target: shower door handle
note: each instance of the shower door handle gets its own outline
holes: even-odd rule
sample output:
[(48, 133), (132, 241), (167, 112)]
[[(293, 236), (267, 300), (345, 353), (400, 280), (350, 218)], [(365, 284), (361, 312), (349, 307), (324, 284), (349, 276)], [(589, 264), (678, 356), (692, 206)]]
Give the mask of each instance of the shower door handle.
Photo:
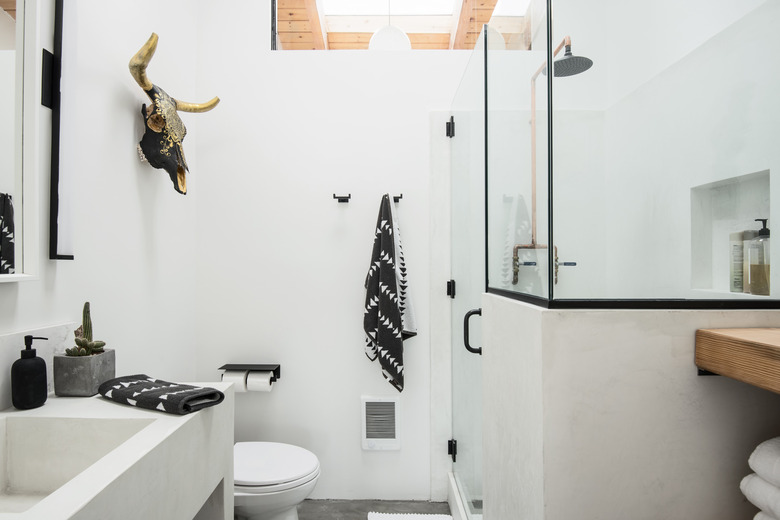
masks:
[(472, 316), (477, 315), (481, 316), (482, 310), (481, 308), (468, 311), (465, 315), (464, 320), (464, 342), (466, 350), (472, 353), (482, 355), (482, 348), (475, 348), (470, 345), (469, 340), (469, 335), (470, 331), (469, 326), (469, 321)]

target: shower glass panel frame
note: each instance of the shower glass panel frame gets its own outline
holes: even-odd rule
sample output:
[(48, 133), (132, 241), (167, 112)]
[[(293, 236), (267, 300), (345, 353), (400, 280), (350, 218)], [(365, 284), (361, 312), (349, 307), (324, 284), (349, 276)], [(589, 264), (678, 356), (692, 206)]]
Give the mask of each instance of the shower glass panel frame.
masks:
[[(644, 13), (624, 5), (618, 12), (597, 0), (585, 7), (576, 0), (547, 0), (545, 13), (536, 13), (530, 23), (530, 50), (509, 50), (490, 43), (490, 26), (486, 56), (486, 149), (487, 159), (486, 226), (487, 292), (550, 308), (657, 308), (742, 309), (780, 308), (780, 269), (762, 268), (770, 283), (770, 294), (750, 294), (749, 267), (730, 255), (740, 252), (730, 241), (737, 233), (762, 227), (755, 219), (768, 218), (770, 230), (780, 207), (780, 183), (772, 181), (772, 170), (780, 170), (780, 147), (775, 146), (780, 130), (780, 66), (766, 63), (759, 50), (772, 47), (773, 29), (780, 21), (780, 5), (770, 0), (752, 0), (725, 6), (712, 16), (701, 17), (697, 8), (678, 12), (670, 0), (667, 11), (677, 13), (648, 21)], [(558, 77), (568, 48), (572, 55), (592, 58), (593, 68)], [(772, 245), (770, 258), (780, 258), (779, 246)], [(657, 35), (664, 35), (664, 45), (655, 45)], [(547, 74), (547, 63), (553, 63), (554, 74)]]

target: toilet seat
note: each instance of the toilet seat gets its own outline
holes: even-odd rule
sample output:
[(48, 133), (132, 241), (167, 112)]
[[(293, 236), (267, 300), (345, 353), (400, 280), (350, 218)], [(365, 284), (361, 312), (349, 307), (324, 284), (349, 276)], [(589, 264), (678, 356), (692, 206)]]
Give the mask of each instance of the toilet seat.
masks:
[(319, 461), (314, 454), (300, 447), (282, 443), (264, 442), (239, 442), (234, 445), (234, 481), (235, 491), (239, 493), (260, 494), (277, 492), (303, 485), (319, 476)]

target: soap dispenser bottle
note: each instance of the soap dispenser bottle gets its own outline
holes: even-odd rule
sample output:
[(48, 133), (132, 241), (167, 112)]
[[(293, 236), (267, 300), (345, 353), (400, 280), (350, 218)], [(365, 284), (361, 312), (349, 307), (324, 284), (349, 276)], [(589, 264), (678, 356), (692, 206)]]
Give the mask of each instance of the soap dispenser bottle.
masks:
[(25, 344), (25, 349), (21, 351), (21, 358), (14, 362), (11, 369), (12, 403), (16, 409), (30, 409), (42, 406), (46, 402), (48, 391), (47, 384), (46, 365), (44, 360), (36, 356), (36, 350), (31, 347), (34, 339), (48, 339), (43, 337), (34, 337), (30, 335), (24, 336)]
[(758, 236), (751, 241), (748, 249), (749, 253), (750, 285), (750, 293), (756, 295), (770, 295), (770, 230), (766, 227), (767, 219), (754, 219), (762, 223), (762, 227), (758, 232)]

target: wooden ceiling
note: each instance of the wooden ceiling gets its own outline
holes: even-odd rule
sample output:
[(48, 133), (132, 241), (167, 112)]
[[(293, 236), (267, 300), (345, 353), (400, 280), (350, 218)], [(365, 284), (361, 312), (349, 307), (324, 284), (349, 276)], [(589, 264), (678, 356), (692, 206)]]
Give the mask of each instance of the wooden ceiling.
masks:
[(16, 19), (16, 6), (17, 0), (0, 0), (0, 8), (8, 13), (12, 18)]
[[(328, 32), (324, 30), (325, 20), (317, 8), (317, 0), (277, 0), (277, 31), (281, 48), (285, 50), (320, 50), (367, 49), (373, 32)], [(413, 49), (473, 49), (484, 24), (489, 23), (498, 0), (463, 0), (458, 22), (453, 34), (449, 32), (416, 32), (408, 34)]]

